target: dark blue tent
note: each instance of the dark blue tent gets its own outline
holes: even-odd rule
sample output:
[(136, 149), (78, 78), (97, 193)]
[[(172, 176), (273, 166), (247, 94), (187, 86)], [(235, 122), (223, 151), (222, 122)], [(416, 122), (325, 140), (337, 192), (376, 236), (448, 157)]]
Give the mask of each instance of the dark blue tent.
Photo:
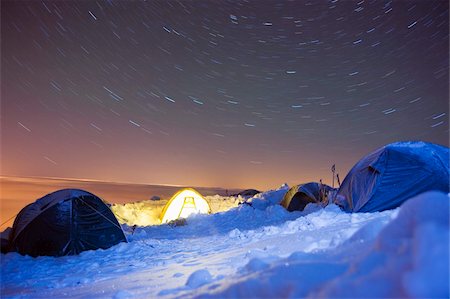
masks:
[(20, 211), (15, 220), (9, 238), (9, 250), (18, 252), (25, 255), (38, 256), (44, 255), (51, 256), (75, 255), (83, 251), (101, 248), (105, 249), (121, 242), (128, 242), (116, 218), (110, 209), (100, 198), (86, 191), (74, 189), (64, 189), (49, 194), (28, 205)]
[(389, 144), (364, 157), (348, 173), (334, 198), (334, 202), (342, 207), (347, 212), (370, 212), (381, 211), (395, 208), (399, 206), (406, 200), (425, 191), (436, 190), (449, 193), (449, 148), (435, 144), (417, 141), (412, 142), (400, 142)]
[(307, 204), (312, 203), (327, 203), (327, 196), (328, 192), (334, 189), (329, 186), (320, 183), (314, 182), (309, 182), (311, 183), (302, 184), (294, 186), (286, 193), (282, 200), (280, 204), (284, 207), (289, 211), (303, 211)]

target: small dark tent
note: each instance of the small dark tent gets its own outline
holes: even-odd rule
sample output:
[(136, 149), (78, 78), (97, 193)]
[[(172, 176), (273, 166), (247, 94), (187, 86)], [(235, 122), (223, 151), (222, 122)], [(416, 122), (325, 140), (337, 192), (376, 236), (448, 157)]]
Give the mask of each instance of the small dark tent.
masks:
[(16, 251), (22, 254), (36, 257), (41, 255), (54, 256), (74, 255), (86, 250), (91, 250), (101, 248), (105, 249), (121, 242), (128, 242), (115, 216), (106, 204), (98, 197), (86, 191), (74, 189), (64, 189), (49, 194), (23, 208), (15, 219), (9, 239), (9, 251)]
[(347, 212), (369, 212), (382, 211), (398, 207), (406, 200), (425, 191), (437, 190), (449, 193), (449, 148), (435, 144), (417, 141), (411, 142), (399, 142), (386, 145), (363, 158), (352, 168), (342, 183), (333, 201)]
[(312, 203), (320, 203), (326, 201), (326, 195), (329, 191), (334, 189), (326, 185), (319, 183), (313, 182), (297, 185), (289, 189), (283, 198), (280, 204), (284, 207), (289, 211), (303, 211), (307, 204)]
[(232, 196), (236, 197), (240, 196), (245, 198), (248, 197), (252, 197), (262, 192), (255, 189), (246, 189), (242, 191), (241, 191), (238, 193), (231, 195)]

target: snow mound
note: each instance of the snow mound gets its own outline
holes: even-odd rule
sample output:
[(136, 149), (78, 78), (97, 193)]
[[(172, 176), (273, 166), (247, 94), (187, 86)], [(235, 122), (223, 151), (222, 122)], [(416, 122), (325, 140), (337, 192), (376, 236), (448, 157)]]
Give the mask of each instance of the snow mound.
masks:
[(160, 220), (159, 218), (164, 206), (158, 201), (147, 200), (149, 201), (143, 201), (131, 203), (119, 204), (112, 204), (111, 209), (120, 223), (125, 224), (132, 226), (134, 225), (141, 226), (153, 225), (160, 224)]
[(185, 285), (191, 288), (197, 288), (208, 283), (212, 281), (212, 277), (208, 270), (204, 269), (200, 269), (191, 274), (188, 279)]
[[(378, 222), (370, 222), (361, 228), (349, 239), (333, 250), (316, 251), (307, 255), (305, 251), (294, 253), (290, 256), (270, 263), (252, 260), (245, 267), (253, 270), (250, 274), (237, 272), (234, 277), (226, 280), (213, 292), (203, 291), (197, 298), (214, 298), (301, 297), (315, 298), (376, 297), (449, 298), (449, 221), (450, 201), (447, 195), (437, 192), (428, 192), (410, 199), (401, 207), (397, 217), (384, 227)], [(326, 217), (324, 209), (321, 217), (316, 218), (315, 225), (320, 227), (321, 223), (329, 223), (334, 220)], [(365, 214), (353, 214), (363, 218)]]

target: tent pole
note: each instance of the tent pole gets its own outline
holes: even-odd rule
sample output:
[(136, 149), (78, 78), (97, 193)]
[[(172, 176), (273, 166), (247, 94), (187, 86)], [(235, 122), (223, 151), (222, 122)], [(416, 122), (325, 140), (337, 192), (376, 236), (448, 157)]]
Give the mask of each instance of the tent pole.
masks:
[(334, 188), (335, 171), (335, 164), (333, 164), (331, 168), (332, 174), (332, 187)]

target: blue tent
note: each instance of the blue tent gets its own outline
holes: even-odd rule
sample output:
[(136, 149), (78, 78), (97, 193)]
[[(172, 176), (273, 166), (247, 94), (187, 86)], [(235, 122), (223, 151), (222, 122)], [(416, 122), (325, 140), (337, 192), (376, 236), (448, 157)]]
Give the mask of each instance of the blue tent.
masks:
[(396, 208), (409, 198), (426, 191), (437, 190), (447, 193), (449, 192), (449, 148), (435, 144), (417, 141), (399, 142), (386, 145), (361, 159), (348, 173), (334, 198), (334, 202), (348, 212), (370, 212), (381, 211)]
[(16, 217), (9, 238), (9, 250), (18, 252), (25, 255), (38, 256), (44, 255), (53, 256), (75, 255), (83, 251), (101, 248), (106, 249), (120, 242), (128, 242), (116, 218), (110, 209), (100, 198), (86, 191), (74, 189), (65, 189), (51, 193), (24, 207)]

